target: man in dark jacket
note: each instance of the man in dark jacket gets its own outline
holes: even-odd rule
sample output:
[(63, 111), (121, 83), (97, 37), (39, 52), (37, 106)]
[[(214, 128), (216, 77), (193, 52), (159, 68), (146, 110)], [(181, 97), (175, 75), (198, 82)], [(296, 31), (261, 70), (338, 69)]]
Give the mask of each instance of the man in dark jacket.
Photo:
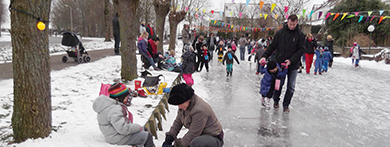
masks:
[[(169, 95), (168, 103), (172, 105), (178, 105), (179, 110), (173, 124), (170, 129), (166, 134), (165, 140), (162, 146), (165, 147), (172, 147), (172, 144), (175, 140), (175, 146), (186, 147), (190, 146), (193, 147), (220, 147), (224, 144), (223, 139), (224, 133), (221, 125), (212, 109), (210, 105), (201, 98), (196, 95), (191, 87), (186, 84), (182, 83), (173, 87)], [(189, 130), (182, 138), (177, 138), (177, 136), (182, 129), (183, 126)]]
[(192, 45), (193, 48), (197, 57), (197, 60), (195, 66), (195, 71), (198, 71), (199, 65), (200, 65), (201, 57), (202, 48), (203, 44), (204, 37), (205, 36), (201, 35), (195, 39)]
[[(298, 24), (298, 20), (297, 15), (294, 14), (289, 16), (287, 22), (282, 29), (277, 32), (271, 44), (270, 44), (260, 60), (260, 63), (265, 63), (266, 59), (272, 55), (271, 60), (276, 60), (278, 64), (285, 63), (288, 67), (288, 73), (287, 90), (285, 94), (283, 104), (284, 112), (290, 112), (289, 108), (290, 102), (295, 90), (295, 84), (297, 73), (299, 66), (299, 62), (305, 48), (305, 36), (300, 30)], [(279, 103), (281, 91), (275, 91), (274, 98), (274, 108), (279, 108)], [(279, 89), (282, 89), (285, 81), (285, 77), (281, 81)]]
[(120, 35), (120, 29), (118, 17), (118, 13), (116, 13), (116, 14), (112, 21), (113, 27), (113, 34), (115, 42), (114, 49), (115, 55), (119, 55), (120, 54), (119, 51)]
[(214, 33), (210, 33), (210, 37), (208, 37), (207, 42), (207, 47), (210, 52), (210, 60), (214, 59), (213, 58), (213, 53), (215, 49), (216, 44), (217, 46), (216, 36), (215, 38)]

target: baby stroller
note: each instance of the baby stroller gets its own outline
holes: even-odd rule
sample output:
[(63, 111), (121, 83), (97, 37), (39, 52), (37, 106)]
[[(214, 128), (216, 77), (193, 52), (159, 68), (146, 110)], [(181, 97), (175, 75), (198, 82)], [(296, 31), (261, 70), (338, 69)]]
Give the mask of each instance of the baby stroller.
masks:
[[(84, 61), (85, 62), (89, 62), (91, 59), (87, 52), (86, 53), (85, 49), (80, 41), (76, 35), (76, 34), (69, 32), (64, 32), (63, 35), (62, 41), (62, 45), (70, 47), (72, 47), (67, 50), (66, 51), (69, 57), (71, 57), (75, 60), (73, 61), (80, 63)], [(64, 63), (68, 60), (67, 56), (63, 56), (62, 58), (62, 62)]]

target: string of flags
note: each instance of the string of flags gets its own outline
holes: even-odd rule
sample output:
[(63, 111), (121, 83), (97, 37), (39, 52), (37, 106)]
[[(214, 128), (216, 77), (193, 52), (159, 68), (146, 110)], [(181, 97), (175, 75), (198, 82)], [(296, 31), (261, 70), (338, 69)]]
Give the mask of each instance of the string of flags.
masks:
[[(325, 19), (331, 18), (333, 15), (333, 21), (337, 20), (339, 17), (342, 22), (345, 18), (349, 19), (351, 18), (358, 17), (358, 23), (362, 22), (365, 17), (367, 19), (363, 22), (366, 22), (370, 21), (370, 24), (376, 17), (378, 20), (378, 24), (380, 24), (384, 19), (389, 18), (390, 18), (390, 16), (384, 15), (385, 10), (379, 10), (375, 11), (371, 11), (349, 12), (327, 12), (325, 16), (323, 16), (324, 12), (318, 12), (318, 18), (316, 19), (320, 19), (321, 17), (325, 17)], [(185, 11), (188, 13), (191, 13), (191, 15), (195, 16), (196, 19), (206, 19), (203, 17), (206, 13), (209, 13), (223, 16), (225, 12), (221, 11), (210, 10), (195, 8), (194, 7), (195, 13), (191, 11), (189, 7), (185, 7)], [(215, 21), (214, 20), (212, 21), (209, 17), (209, 21), (215, 25), (218, 22), (218, 25), (221, 25), (222, 27), (226, 26), (228, 28), (235, 30), (242, 30), (244, 31), (250, 29), (248, 30), (257, 31), (264, 31), (273, 30), (274, 28), (275, 27), (267, 28), (252, 28), (240, 26), (236, 25), (235, 29), (233, 24), (226, 24), (222, 22)], [(314, 10), (313, 12), (313, 10), (306, 14), (306, 9), (302, 9), (302, 14), (297, 14), (298, 19), (307, 17), (309, 19), (313, 17)], [(274, 19), (278, 18), (279, 14), (259, 13), (260, 18), (262, 18), (266, 20), (268, 17), (272, 15)], [(286, 20), (289, 16), (288, 14), (289, 6), (284, 6), (284, 12), (285, 18)], [(237, 17), (237, 13), (235, 12), (227, 12), (229, 13), (224, 15), (230, 15), (230, 17)], [(277, 4), (275, 3), (271, 3), (271, 8), (270, 12), (272, 13), (274, 10)], [(264, 1), (260, 1), (259, 4), (260, 10), (262, 9), (265, 3)], [(238, 12), (238, 17), (241, 18), (243, 14), (242, 12)], [(246, 0), (246, 6), (248, 6), (250, 1), (251, 0)], [(178, 5), (176, 9), (180, 11), (180, 6)], [(386, 11), (390, 11), (390, 10), (386, 10)], [(234, 0), (231, 1), (234, 2)], [(203, 11), (203, 15), (202, 14)]]
[(283, 27), (274, 27), (256, 28), (252, 28), (248, 27), (240, 26), (229, 24), (225, 24), (222, 22), (218, 22), (219, 21), (213, 20), (212, 19), (213, 24), (219, 23), (217, 24), (220, 25), (224, 28), (216, 27), (211, 27), (203, 26), (191, 25), (192, 28), (196, 28), (202, 30), (216, 31), (221, 32), (234, 32), (247, 31), (258, 32), (262, 32), (274, 30), (276, 29), (279, 30)]

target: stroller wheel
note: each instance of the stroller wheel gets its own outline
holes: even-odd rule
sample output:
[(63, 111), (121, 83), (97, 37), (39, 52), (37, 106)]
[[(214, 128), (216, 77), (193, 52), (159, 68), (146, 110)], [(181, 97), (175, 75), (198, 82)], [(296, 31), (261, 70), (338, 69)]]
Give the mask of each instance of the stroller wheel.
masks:
[(62, 60), (63, 63), (67, 62), (67, 58), (68, 59), (65, 55), (64, 57), (63, 55)]
[(88, 56), (84, 56), (83, 58), (84, 62), (90, 62), (91, 59), (90, 56), (86, 55)]
[(81, 57), (79, 57), (77, 62), (80, 64), (81, 62), (82, 64), (82, 60), (83, 61)]

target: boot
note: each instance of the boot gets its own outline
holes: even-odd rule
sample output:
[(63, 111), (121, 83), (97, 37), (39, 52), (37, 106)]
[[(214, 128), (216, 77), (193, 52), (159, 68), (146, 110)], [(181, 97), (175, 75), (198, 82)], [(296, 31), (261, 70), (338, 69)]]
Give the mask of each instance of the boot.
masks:
[(230, 73), (230, 77), (232, 77), (232, 70)]
[(228, 71), (226, 76), (228, 77), (229, 76), (229, 72)]
[(137, 92), (139, 97), (143, 97), (143, 98), (147, 97), (147, 96), (144, 91), (144, 89), (139, 89)]

